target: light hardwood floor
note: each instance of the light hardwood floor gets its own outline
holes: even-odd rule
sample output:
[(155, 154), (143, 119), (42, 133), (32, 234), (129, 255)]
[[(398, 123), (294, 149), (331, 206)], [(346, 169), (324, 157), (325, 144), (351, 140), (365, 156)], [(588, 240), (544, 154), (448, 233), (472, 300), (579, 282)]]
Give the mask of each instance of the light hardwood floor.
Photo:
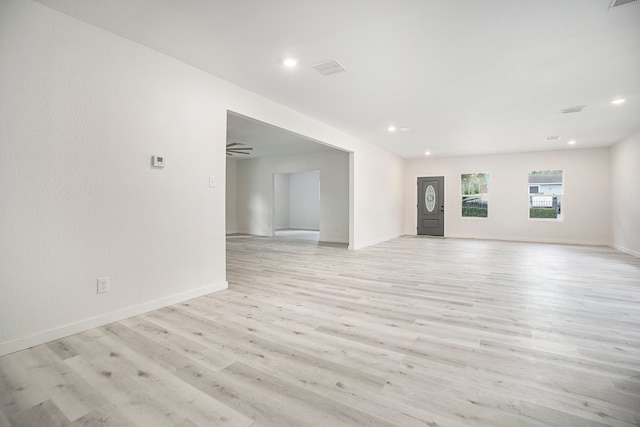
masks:
[(291, 235), (280, 238), (238, 236), (228, 239), (228, 277), (230, 289), (22, 351), (0, 358), (0, 426), (110, 425), (115, 426), (192, 426), (196, 425), (271, 426), (473, 426), (640, 426), (640, 259), (606, 248), (467, 240), (403, 237), (352, 253), (339, 245), (325, 245)]

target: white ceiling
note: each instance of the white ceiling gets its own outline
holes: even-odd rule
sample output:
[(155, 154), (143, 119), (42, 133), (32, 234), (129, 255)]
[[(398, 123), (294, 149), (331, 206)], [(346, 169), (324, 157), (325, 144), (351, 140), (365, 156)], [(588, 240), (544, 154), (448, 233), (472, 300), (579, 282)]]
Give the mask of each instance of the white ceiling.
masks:
[(247, 147), (253, 149), (246, 154), (232, 154), (231, 158), (239, 160), (260, 157), (270, 155), (276, 155), (284, 153), (289, 154), (296, 154), (326, 150), (331, 148), (308, 139), (295, 133), (249, 118), (237, 114), (227, 113), (227, 143), (238, 143), (243, 145), (237, 147)]
[[(566, 141), (576, 139), (575, 148), (608, 146), (640, 130), (640, 1), (610, 10), (610, 0), (271, 0), (267, 1), (249, 0), (38, 0), (55, 9), (176, 58), (407, 158), (421, 157), (426, 149), (436, 156), (531, 151), (568, 148)], [(348, 71), (322, 77), (310, 65), (332, 59), (338, 60)], [(582, 113), (559, 115), (562, 107), (587, 105)], [(285, 69), (280, 62), (291, 55), (300, 61), (294, 70)], [(413, 126), (415, 131), (389, 133), (386, 129), (388, 125)], [(545, 136), (562, 135), (560, 142), (544, 142)], [(628, 101), (615, 107), (609, 101), (620, 96)]]

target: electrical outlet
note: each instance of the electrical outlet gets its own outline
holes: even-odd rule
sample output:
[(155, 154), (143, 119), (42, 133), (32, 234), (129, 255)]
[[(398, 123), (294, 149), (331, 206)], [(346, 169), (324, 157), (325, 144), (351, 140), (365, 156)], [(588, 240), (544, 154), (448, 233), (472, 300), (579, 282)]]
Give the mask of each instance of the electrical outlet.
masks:
[(99, 294), (104, 293), (108, 293), (109, 292), (110, 278), (108, 277), (101, 277), (97, 279), (97, 293)]

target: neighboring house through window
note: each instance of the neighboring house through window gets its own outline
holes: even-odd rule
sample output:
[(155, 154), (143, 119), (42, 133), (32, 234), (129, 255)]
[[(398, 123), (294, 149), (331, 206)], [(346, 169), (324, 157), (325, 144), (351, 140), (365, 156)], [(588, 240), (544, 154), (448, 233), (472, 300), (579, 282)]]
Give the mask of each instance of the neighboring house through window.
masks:
[(528, 182), (529, 202), (529, 219), (562, 219), (563, 176), (563, 170), (538, 170), (529, 172)]

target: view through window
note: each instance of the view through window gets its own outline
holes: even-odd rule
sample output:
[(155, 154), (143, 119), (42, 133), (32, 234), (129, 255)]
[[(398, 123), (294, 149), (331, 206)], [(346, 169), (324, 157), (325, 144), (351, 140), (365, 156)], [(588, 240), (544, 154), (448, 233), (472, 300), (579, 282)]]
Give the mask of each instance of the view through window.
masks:
[(529, 219), (562, 219), (563, 172), (562, 170), (538, 170), (529, 172), (528, 182), (529, 204)]
[(488, 218), (488, 195), (489, 173), (473, 173), (471, 174), (461, 174), (461, 181), (462, 211), (462, 217), (475, 217)]

